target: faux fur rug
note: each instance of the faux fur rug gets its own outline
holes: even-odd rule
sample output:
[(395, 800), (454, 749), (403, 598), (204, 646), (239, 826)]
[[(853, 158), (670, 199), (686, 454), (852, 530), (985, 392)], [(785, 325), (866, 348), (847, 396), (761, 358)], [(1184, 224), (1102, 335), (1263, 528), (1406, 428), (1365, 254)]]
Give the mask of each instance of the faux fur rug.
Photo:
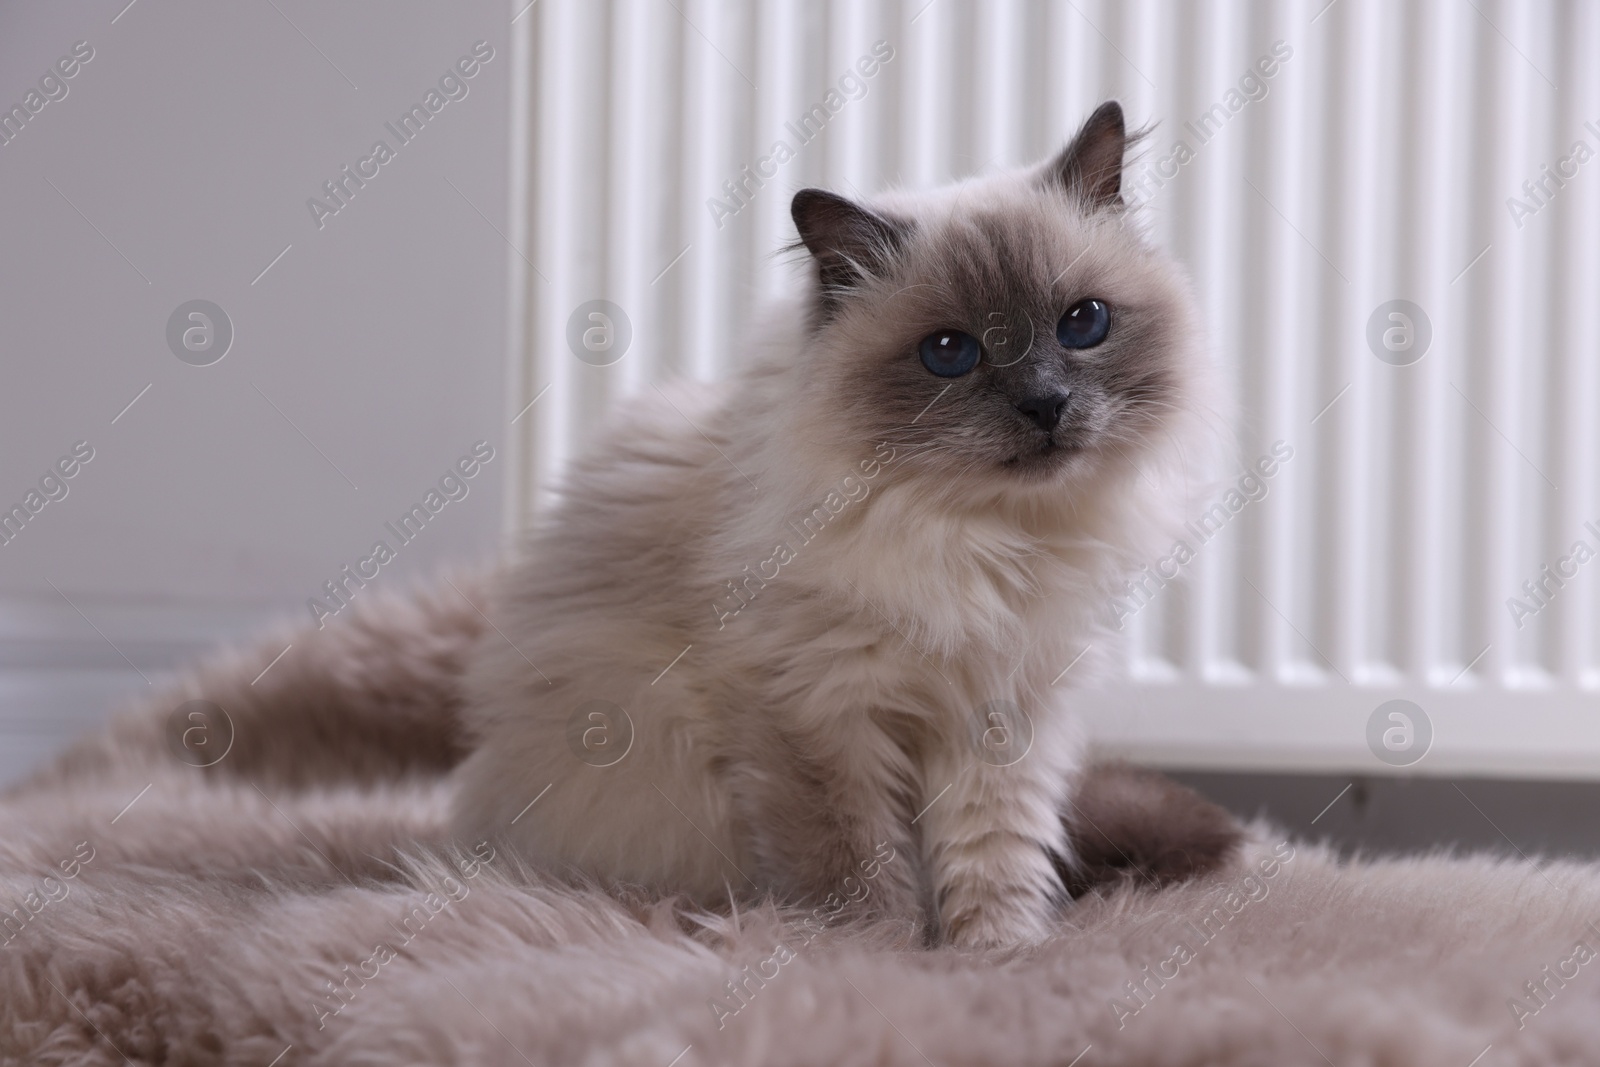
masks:
[[(490, 846), (449, 851), (441, 843), (450, 768), (462, 746), (449, 723), (460, 652), (482, 623), (463, 594), (380, 607), (320, 632), (297, 632), (204, 670), (85, 742), (0, 801), (0, 1056), (6, 1064), (493, 1064), (1044, 1065), (1381, 1064), (1453, 1067), (1600, 1063), (1600, 867), (1437, 856), (1343, 864), (1328, 851), (1259, 826), (1220, 871), (1161, 888), (1138, 877), (1106, 882), (1066, 907), (1048, 943), (990, 957), (928, 949), (905, 927), (848, 925), (770, 904), (705, 915), (645, 893), (613, 893), (525, 869)], [(225, 707), (230, 725), (189, 706), (193, 699)]]

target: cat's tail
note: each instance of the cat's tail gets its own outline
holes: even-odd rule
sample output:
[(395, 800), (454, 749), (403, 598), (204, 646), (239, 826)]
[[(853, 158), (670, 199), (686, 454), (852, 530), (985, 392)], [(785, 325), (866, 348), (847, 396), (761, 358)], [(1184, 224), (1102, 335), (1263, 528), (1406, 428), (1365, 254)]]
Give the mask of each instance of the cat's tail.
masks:
[(1063, 817), (1072, 852), (1070, 859), (1057, 858), (1057, 870), (1071, 896), (1131, 881), (1155, 889), (1222, 869), (1234, 858), (1246, 834), (1243, 826), (1233, 815), (1186, 786), (1153, 770), (1110, 761), (1091, 763), (1079, 774)]
[(464, 757), (468, 746), (460, 721), (460, 682), (472, 644), (489, 627), (483, 613), (491, 571), (452, 573), (436, 585), (407, 595), (371, 592), (334, 618), (276, 632), (253, 646), (215, 656), (79, 742), (15, 789), (175, 768), (293, 788), (372, 785), (399, 779), (442, 775)]

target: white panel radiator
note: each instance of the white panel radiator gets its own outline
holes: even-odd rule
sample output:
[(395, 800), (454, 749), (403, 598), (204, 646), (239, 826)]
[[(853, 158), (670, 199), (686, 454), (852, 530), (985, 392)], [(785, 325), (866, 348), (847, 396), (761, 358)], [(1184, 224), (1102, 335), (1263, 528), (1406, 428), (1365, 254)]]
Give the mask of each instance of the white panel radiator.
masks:
[[(1120, 680), (1109, 691), (1077, 694), (1106, 746), (1174, 765), (1600, 776), (1600, 561), (1573, 546), (1600, 547), (1600, 157), (1600, 4), (1314, 0), (1310, 4), (967, 0), (539, 0), (514, 0), (518, 82), (513, 215), (514, 379), (506, 409), (521, 431), (516, 519), (542, 507), (554, 475), (585, 442), (611, 401), (671, 375), (719, 376), (735, 362), (751, 309), (795, 279), (773, 250), (790, 237), (789, 194), (809, 183), (865, 193), (895, 182), (921, 185), (1043, 157), (1104, 98), (1120, 98), (1132, 121), (1157, 124), (1131, 179), (1154, 236), (1188, 263), (1239, 411), (1236, 477), (1279, 442), (1293, 456), (1229, 501), (1193, 536), (1191, 563), (1161, 562), (1120, 610), (1132, 635)], [(632, 331), (625, 354), (603, 348), (582, 362), (567, 342), (574, 311), (600, 298), (621, 308)], [(1405, 719), (1376, 714), (1394, 698), (1413, 701)]]

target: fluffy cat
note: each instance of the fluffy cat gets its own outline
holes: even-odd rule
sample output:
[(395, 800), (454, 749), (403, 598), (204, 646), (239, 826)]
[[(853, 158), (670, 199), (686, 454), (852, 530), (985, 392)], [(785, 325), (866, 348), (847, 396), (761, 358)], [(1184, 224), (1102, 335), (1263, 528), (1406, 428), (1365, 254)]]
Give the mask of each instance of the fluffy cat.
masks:
[(501, 839), (533, 861), (607, 880), (665, 887), (706, 902), (758, 893), (927, 921), (946, 942), (971, 948), (1039, 940), (1064, 894), (1056, 862), (1072, 863), (1063, 822), (1080, 757), (1069, 711), (1054, 684), (1085, 650), (1100, 648), (1110, 585), (1167, 546), (1188, 505), (1189, 468), (1203, 450), (1209, 381), (1186, 284), (1173, 262), (1143, 239), (1120, 197), (1127, 135), (1119, 105), (1103, 104), (1057, 157), (1030, 169), (974, 178), (929, 193), (890, 192), (865, 205), (813, 188), (796, 194), (791, 212), (814, 271), (806, 294), (768, 318), (735, 382), (665, 391), (623, 411), (597, 451), (571, 471), (562, 502), (499, 581), (491, 622), (466, 670), (466, 719), (478, 746), (461, 768), (455, 826), (463, 837)]

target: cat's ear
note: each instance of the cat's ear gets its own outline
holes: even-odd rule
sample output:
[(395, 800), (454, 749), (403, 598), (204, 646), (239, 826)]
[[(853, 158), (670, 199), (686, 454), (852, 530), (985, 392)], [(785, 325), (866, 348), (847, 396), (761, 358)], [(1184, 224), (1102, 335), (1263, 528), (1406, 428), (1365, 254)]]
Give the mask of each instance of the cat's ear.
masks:
[(1122, 207), (1121, 183), (1125, 152), (1130, 139), (1126, 131), (1123, 113), (1118, 101), (1108, 101), (1099, 106), (1064, 150), (1045, 166), (1041, 179), (1046, 186), (1076, 196), (1091, 210), (1113, 209)]
[(863, 276), (882, 269), (899, 250), (909, 231), (907, 224), (887, 218), (849, 199), (820, 189), (807, 188), (799, 191), (792, 201), (791, 212), (801, 243), (817, 262), (824, 308), (832, 307), (841, 293), (858, 283)]

